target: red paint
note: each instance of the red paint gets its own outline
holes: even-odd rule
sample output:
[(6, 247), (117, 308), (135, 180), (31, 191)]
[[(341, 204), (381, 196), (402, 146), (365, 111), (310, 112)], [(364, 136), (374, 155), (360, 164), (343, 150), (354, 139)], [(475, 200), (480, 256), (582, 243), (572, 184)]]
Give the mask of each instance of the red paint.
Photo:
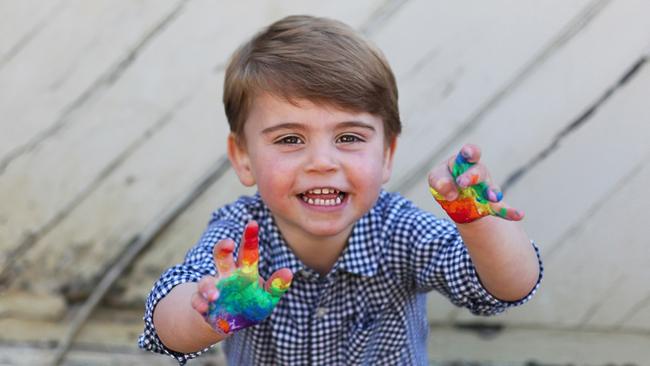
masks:
[(454, 201), (436, 200), (453, 220), (458, 223), (469, 223), (484, 216), (479, 212), (476, 204), (474, 198), (462, 198)]
[(242, 257), (242, 261), (241, 263), (245, 266), (251, 266), (257, 263), (259, 257), (258, 250), (258, 226), (255, 221), (251, 221), (246, 227), (244, 234), (244, 238), (243, 249), (241, 253)]
[(479, 175), (475, 174), (471, 176), (471, 180), (470, 185), (476, 185), (479, 181)]
[(218, 318), (216, 321), (216, 326), (220, 328), (224, 333), (229, 333), (230, 329), (230, 327), (229, 323), (225, 320), (221, 318)]

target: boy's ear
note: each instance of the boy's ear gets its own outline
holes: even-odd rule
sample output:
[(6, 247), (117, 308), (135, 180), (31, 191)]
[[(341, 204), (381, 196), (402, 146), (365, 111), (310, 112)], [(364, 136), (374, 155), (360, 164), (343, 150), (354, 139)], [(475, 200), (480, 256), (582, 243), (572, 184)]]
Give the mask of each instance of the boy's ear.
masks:
[(249, 187), (255, 185), (255, 178), (252, 172), (250, 159), (244, 143), (239, 140), (235, 134), (230, 133), (228, 137), (227, 147), (228, 157), (234, 170), (238, 176), (241, 183), (245, 186)]
[(388, 143), (388, 145), (385, 150), (384, 154), (383, 175), (383, 182), (384, 184), (388, 182), (392, 173), (393, 159), (397, 143), (397, 137), (392, 137)]

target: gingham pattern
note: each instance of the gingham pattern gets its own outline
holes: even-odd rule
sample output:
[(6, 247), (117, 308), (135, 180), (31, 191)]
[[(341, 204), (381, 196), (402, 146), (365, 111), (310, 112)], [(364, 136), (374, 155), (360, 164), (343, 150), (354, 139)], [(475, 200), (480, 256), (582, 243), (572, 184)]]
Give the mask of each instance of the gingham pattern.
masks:
[(170, 355), (182, 364), (206, 351), (183, 355), (168, 349), (160, 341), (152, 324), (152, 312), (158, 301), (178, 284), (198, 280), (204, 275), (216, 273), (212, 257), (212, 246), (222, 238), (231, 238), (239, 243), (245, 224), (251, 219), (257, 220), (260, 228), (260, 274), (265, 278), (278, 269), (287, 267), (295, 274), (292, 286), (279, 302), (271, 316), (258, 325), (238, 332), (223, 342), (229, 365), (427, 365), (426, 339), (428, 331), (425, 303), (426, 291), (436, 290), (446, 296), (456, 305), (468, 308), (475, 315), (491, 315), (500, 313), (508, 307), (523, 304), (532, 296), (539, 285), (524, 299), (514, 302), (503, 302), (493, 297), (482, 287), (456, 227), (451, 223), (419, 209), (398, 194), (382, 191), (375, 206), (355, 225), (347, 247), (329, 274), (323, 278), (307, 267), (288, 249), (268, 209), (259, 196), (244, 197), (214, 213), (211, 222), (197, 245), (188, 252), (184, 263), (168, 269), (154, 286), (146, 304), (145, 329), (139, 341), (140, 348)]

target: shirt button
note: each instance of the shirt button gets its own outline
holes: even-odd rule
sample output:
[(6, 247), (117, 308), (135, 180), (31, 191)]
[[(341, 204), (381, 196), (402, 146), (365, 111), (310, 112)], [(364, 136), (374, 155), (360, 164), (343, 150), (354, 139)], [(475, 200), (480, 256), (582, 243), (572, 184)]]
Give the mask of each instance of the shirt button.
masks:
[(318, 307), (316, 310), (316, 318), (320, 319), (324, 317), (325, 316), (327, 312), (327, 308), (323, 307)]

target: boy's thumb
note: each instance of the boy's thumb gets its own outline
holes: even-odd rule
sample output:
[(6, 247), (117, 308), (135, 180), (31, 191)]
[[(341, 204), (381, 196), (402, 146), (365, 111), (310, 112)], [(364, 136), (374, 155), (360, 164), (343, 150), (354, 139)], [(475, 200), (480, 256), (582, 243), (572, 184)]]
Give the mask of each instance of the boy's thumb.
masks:
[(289, 288), (293, 279), (293, 275), (291, 271), (287, 268), (282, 268), (272, 274), (266, 282), (265, 286), (265, 290), (273, 296), (278, 297), (285, 293)]

